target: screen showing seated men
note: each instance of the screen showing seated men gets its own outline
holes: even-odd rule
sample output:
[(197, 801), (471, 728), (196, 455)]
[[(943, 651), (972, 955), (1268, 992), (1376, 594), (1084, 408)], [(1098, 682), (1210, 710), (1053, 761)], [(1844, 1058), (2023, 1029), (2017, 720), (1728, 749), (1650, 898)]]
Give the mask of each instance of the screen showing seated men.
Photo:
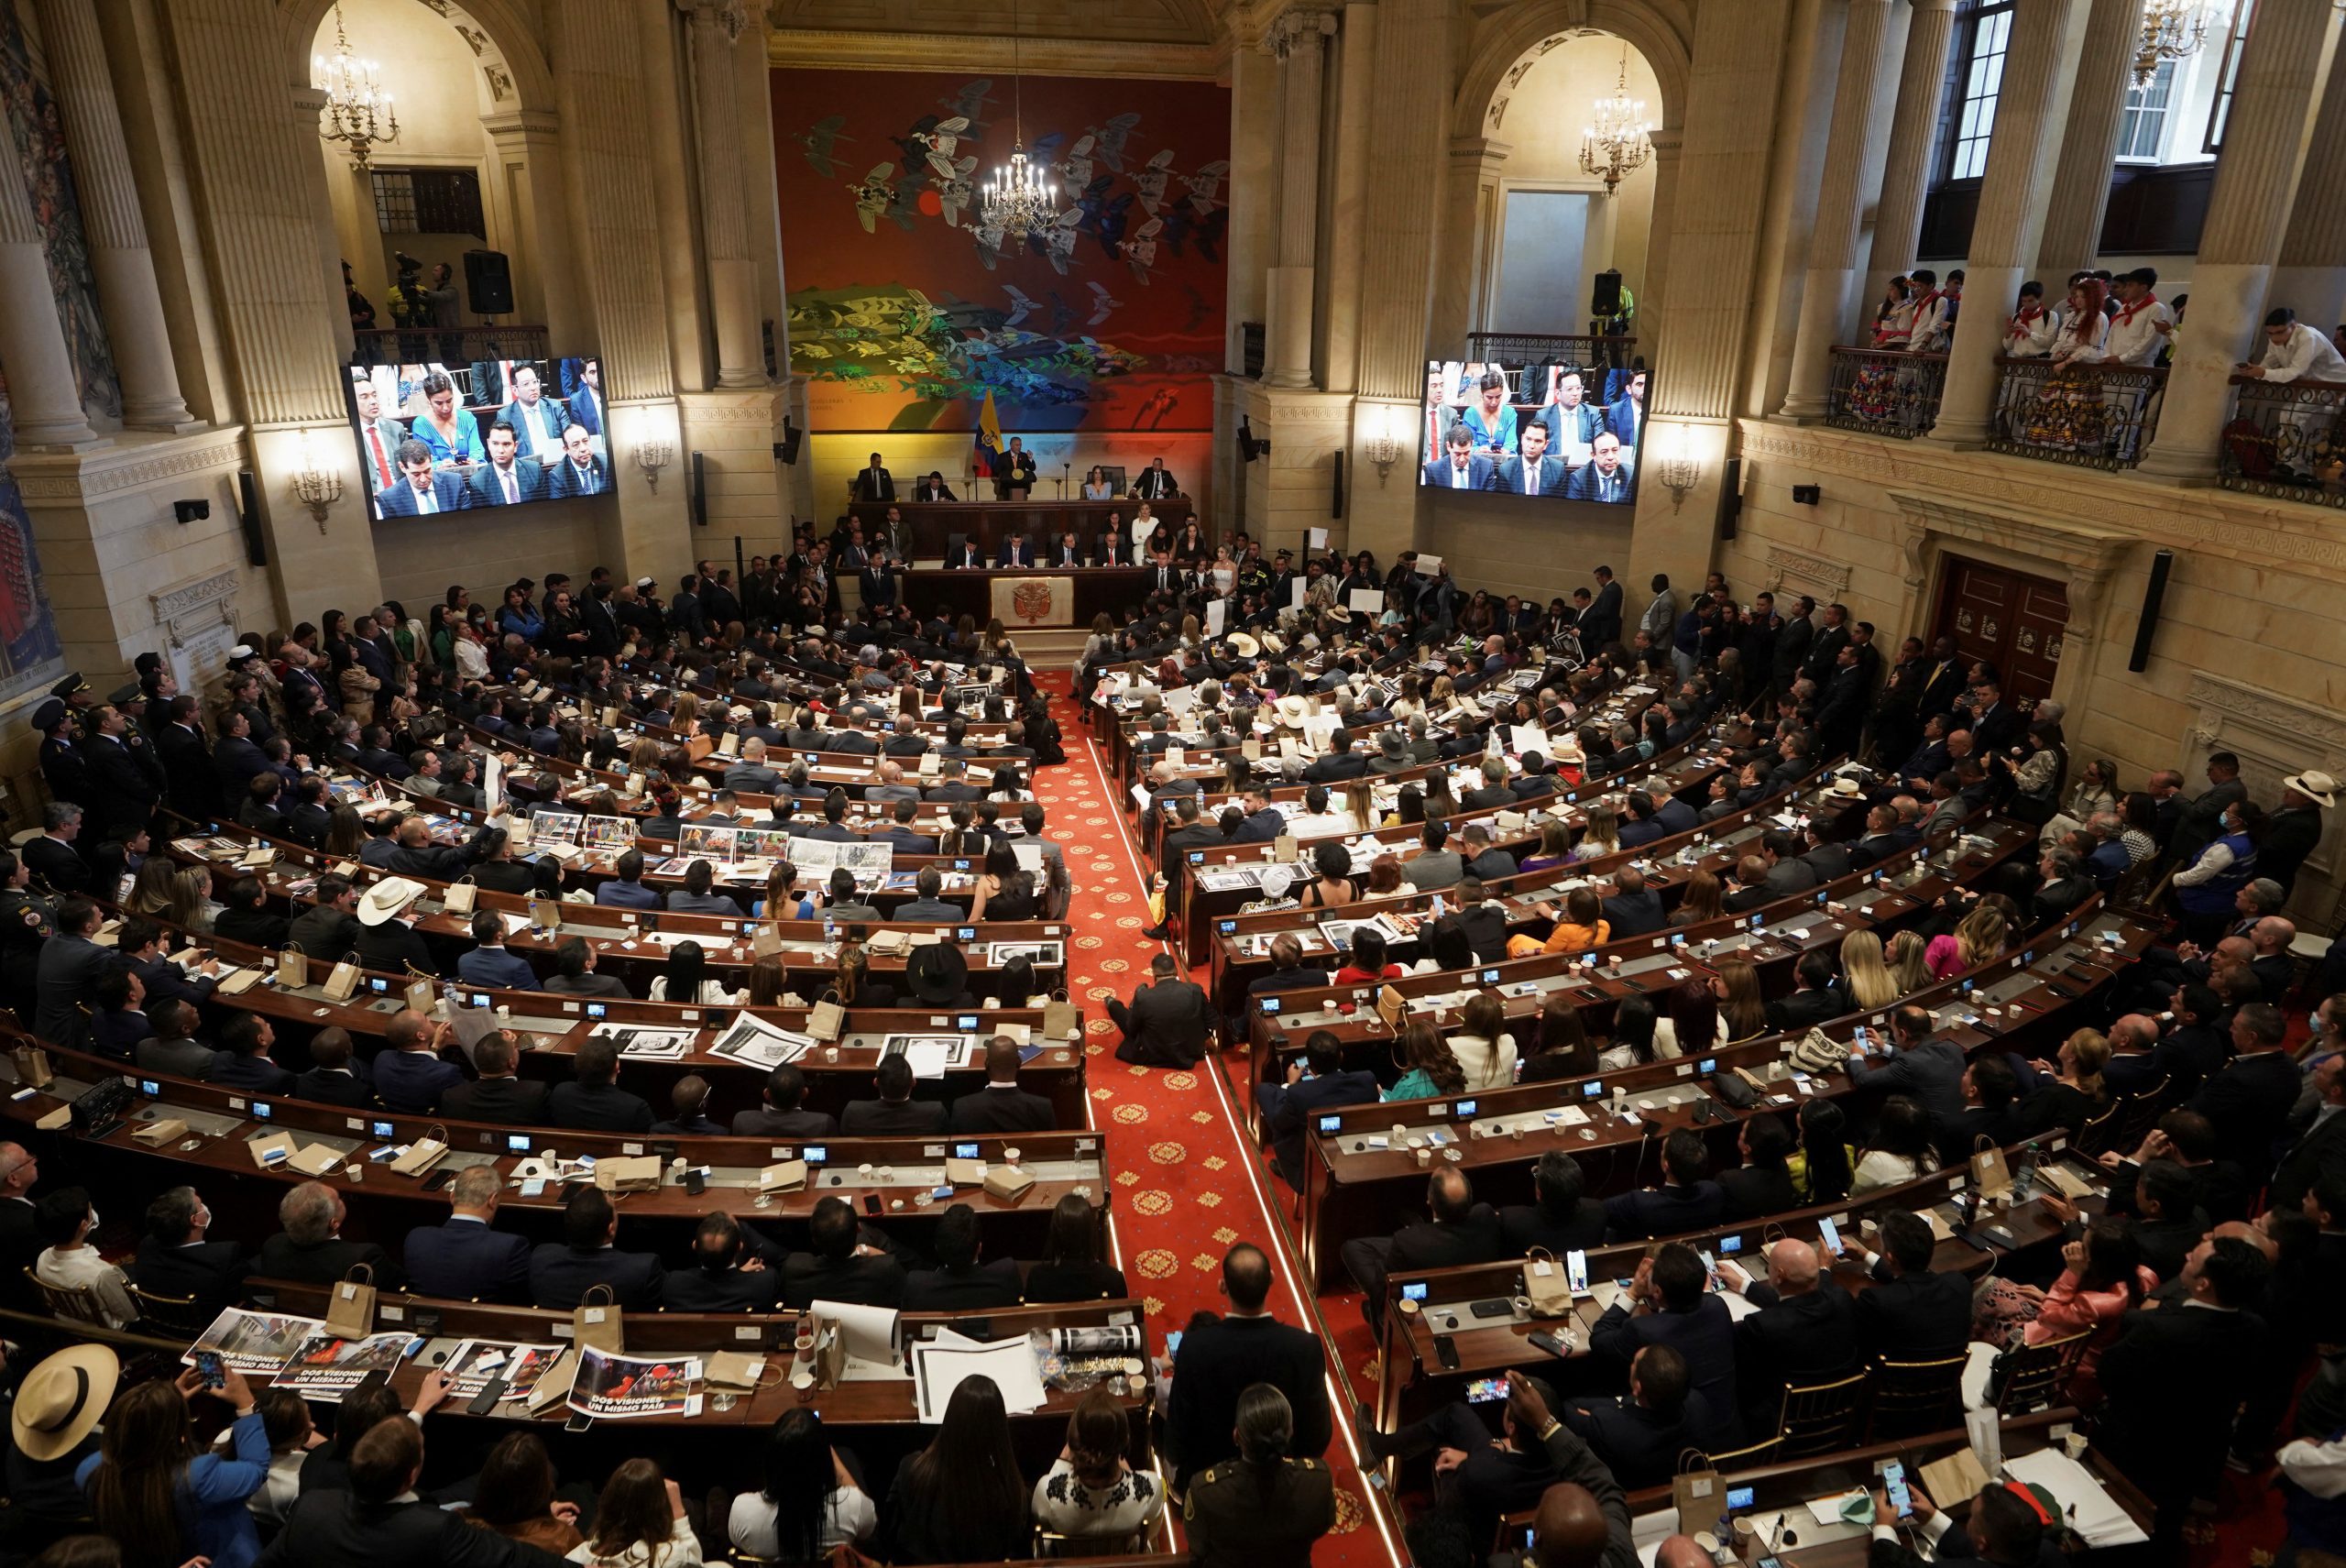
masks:
[(1634, 500), (1649, 377), (1643, 368), (1579, 367), (1551, 362), (1513, 366), (1483, 361), (1430, 361), (1420, 444), (1421, 486), (1623, 505)]
[(613, 484), (606, 429), (608, 418), (597, 359), (569, 357), (353, 367), (348, 375), (353, 426), (376, 520), (385, 520), (602, 494)]

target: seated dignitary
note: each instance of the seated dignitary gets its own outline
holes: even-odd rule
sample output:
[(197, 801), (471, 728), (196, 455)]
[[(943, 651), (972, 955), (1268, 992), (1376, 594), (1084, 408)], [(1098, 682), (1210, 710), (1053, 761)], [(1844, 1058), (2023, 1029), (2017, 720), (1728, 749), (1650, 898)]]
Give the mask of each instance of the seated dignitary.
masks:
[(894, 1308), (901, 1304), (904, 1282), (904, 1269), (895, 1258), (863, 1238), (854, 1208), (843, 1198), (828, 1195), (817, 1201), (809, 1222), (809, 1250), (790, 1252), (782, 1264), (782, 1297), (784, 1307), (802, 1310), (817, 1299)]
[(928, 1248), (937, 1266), (909, 1271), (905, 1277), (902, 1306), (905, 1311), (951, 1311), (1014, 1306), (1021, 1299), (1021, 1282), (1016, 1259), (1007, 1256), (981, 1262), (981, 1233), (975, 1211), (967, 1202), (955, 1202), (940, 1214)]
[(295, 1187), (280, 1201), (278, 1210), (281, 1231), (265, 1242), (254, 1258), (252, 1274), (259, 1277), (320, 1285), (340, 1282), (356, 1266), (367, 1266), (377, 1287), (398, 1288), (405, 1275), (378, 1244), (345, 1241), (338, 1234), (347, 1214), (340, 1195), (323, 1182), (312, 1180)]
[(441, 1096), (440, 1113), (447, 1117), (511, 1127), (547, 1126), (546, 1107), (548, 1085), (518, 1078), (519, 1047), (510, 1031), (491, 1030), (474, 1044), (473, 1059), (478, 1078), (455, 1084)]
[(730, 1129), (733, 1135), (796, 1138), (828, 1137), (838, 1132), (836, 1122), (829, 1113), (801, 1109), (806, 1083), (803, 1070), (794, 1064), (783, 1063), (769, 1070), (760, 1107), (736, 1113)]
[(616, 1248), (617, 1213), (608, 1195), (591, 1186), (578, 1186), (565, 1197), (562, 1224), (564, 1240), (539, 1245), (531, 1254), (530, 1290), (532, 1306), (573, 1311), (597, 1286), (608, 1288), (618, 1307), (648, 1310), (659, 1301), (663, 1268), (655, 1255), (620, 1251)]
[(694, 1236), (691, 1268), (666, 1271), (661, 1282), (661, 1305), (665, 1310), (698, 1312), (773, 1311), (779, 1299), (782, 1276), (755, 1253), (741, 1225), (729, 1213), (716, 1210), (703, 1216)]
[(213, 1215), (192, 1186), (169, 1188), (150, 1202), (146, 1213), (146, 1233), (139, 1244), (133, 1272), (141, 1289), (153, 1295), (193, 1301), (193, 1315), (206, 1320), (240, 1299), (249, 1266), (238, 1243), (207, 1239)]
[(1681, 1453), (1695, 1443), (1692, 1434), (1708, 1429), (1709, 1413), (1700, 1396), (1691, 1389), (1687, 1361), (1676, 1349), (1657, 1343), (1638, 1350), (1628, 1372), (1629, 1391), (1625, 1397), (1577, 1398), (1560, 1409), (1561, 1419), (1609, 1466), (1623, 1487), (1637, 1488), (1667, 1485), (1677, 1473)]
[(1735, 1323), (1723, 1299), (1709, 1290), (1709, 1273), (1697, 1251), (1683, 1243), (1666, 1243), (1653, 1255), (1640, 1261), (1629, 1287), (1600, 1318), (1591, 1332), (1591, 1351), (1626, 1369), (1647, 1344), (1667, 1344), (1686, 1358), (1691, 1387), (1702, 1397), (1709, 1420), (1697, 1435), (1708, 1448), (1735, 1448), (1741, 1431), (1737, 1396)]
[(1339, 1253), (1345, 1268), (1365, 1292), (1362, 1308), (1373, 1329), (1380, 1326), (1387, 1280), (1392, 1274), (1493, 1261), (1505, 1253), (1497, 1215), (1486, 1206), (1476, 1205), (1466, 1173), (1452, 1165), (1436, 1168), (1430, 1179), (1427, 1192), (1428, 1221), (1405, 1224), (1389, 1237), (1354, 1237), (1343, 1244)]
[(1272, 1159), (1282, 1179), (1299, 1189), (1302, 1185), (1308, 1131), (1318, 1113), (1346, 1105), (1376, 1103), (1380, 1091), (1375, 1074), (1366, 1069), (1344, 1069), (1340, 1039), (1331, 1031), (1321, 1029), (1307, 1037), (1303, 1056), (1288, 1063), (1283, 1082), (1261, 1085), (1259, 1095), (1262, 1113), (1272, 1133)]
[(1007, 1036), (994, 1036), (988, 1043), (985, 1053), (986, 1083), (977, 1091), (961, 1093), (950, 1108), (948, 1126), (953, 1133), (969, 1135), (1004, 1134), (1049, 1131), (1057, 1124), (1050, 1101), (1022, 1090), (1017, 1082), (1022, 1053), (1016, 1042)]
[(504, 1180), (494, 1165), (479, 1165), (458, 1171), (449, 1190), (451, 1213), (443, 1223), (408, 1230), (401, 1245), (412, 1290), (420, 1294), (466, 1300), (519, 1303), (529, 1299), (531, 1249), (526, 1238), (494, 1228)]
[(900, 1053), (882, 1057), (876, 1066), (874, 1078), (879, 1098), (848, 1102), (840, 1115), (841, 1132), (848, 1136), (917, 1136), (937, 1135), (946, 1131), (948, 1107), (940, 1102), (913, 1100), (915, 1079), (909, 1058)]

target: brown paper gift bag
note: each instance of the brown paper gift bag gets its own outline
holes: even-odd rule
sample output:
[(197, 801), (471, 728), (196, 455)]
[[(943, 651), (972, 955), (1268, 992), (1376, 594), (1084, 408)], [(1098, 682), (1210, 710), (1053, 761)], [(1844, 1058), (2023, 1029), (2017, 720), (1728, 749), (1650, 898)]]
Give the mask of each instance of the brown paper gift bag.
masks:
[(1551, 1251), (1543, 1247), (1533, 1247), (1527, 1255), (1524, 1272), (1525, 1294), (1530, 1302), (1532, 1314), (1546, 1319), (1565, 1316), (1571, 1310), (1572, 1296), (1568, 1274)]
[(443, 896), (443, 909), (450, 915), (468, 916), (476, 910), (477, 886), (469, 875), (450, 884)]
[(1970, 1157), (1970, 1172), (1977, 1190), (1982, 1198), (1994, 1199), (2008, 1195), (2012, 1190), (2013, 1184), (2002, 1149), (1989, 1135), (1981, 1135), (1976, 1140), (1974, 1152)]
[(394, 1173), (417, 1177), (424, 1176), (448, 1154), (447, 1133), (444, 1126), (434, 1124), (427, 1128), (424, 1136), (410, 1145), (407, 1153), (393, 1159), (390, 1168)]
[(356, 962), (345, 959), (336, 964), (324, 984), (323, 990), (328, 1001), (338, 1003), (349, 1001), (356, 991), (361, 976), (361, 970)]
[(1692, 1449), (1681, 1453), (1679, 1472), (1672, 1480), (1672, 1497), (1682, 1534), (1712, 1528), (1726, 1511), (1724, 1492), (1720, 1476), (1707, 1455)]
[(610, 1286), (598, 1283), (589, 1288), (574, 1314), (574, 1343), (580, 1348), (592, 1348), (614, 1354), (624, 1354), (624, 1317)]
[(783, 938), (776, 925), (770, 921), (759, 924), (752, 929), (751, 945), (754, 958), (761, 959), (778, 954), (783, 950)]
[(304, 988), (308, 984), (309, 968), (306, 953), (299, 943), (291, 943), (278, 954), (276, 970), (280, 989), (293, 990)]
[(54, 1080), (53, 1069), (44, 1049), (38, 1046), (24, 1045), (14, 1047), (11, 1053), (12, 1061), (21, 1083), (25, 1086), (36, 1089), (46, 1089)]
[(806, 1023), (807, 1033), (817, 1041), (832, 1041), (839, 1038), (843, 1029), (846, 1009), (835, 999), (828, 997), (810, 1009)]
[(377, 1299), (371, 1265), (356, 1264), (331, 1291), (324, 1320), (326, 1332), (345, 1339), (364, 1339), (374, 1332)]
[(429, 1014), (435, 1009), (438, 1000), (435, 989), (436, 978), (416, 970), (410, 964), (408, 972), (411, 978), (405, 987), (404, 999), (409, 1009), (420, 1014)]

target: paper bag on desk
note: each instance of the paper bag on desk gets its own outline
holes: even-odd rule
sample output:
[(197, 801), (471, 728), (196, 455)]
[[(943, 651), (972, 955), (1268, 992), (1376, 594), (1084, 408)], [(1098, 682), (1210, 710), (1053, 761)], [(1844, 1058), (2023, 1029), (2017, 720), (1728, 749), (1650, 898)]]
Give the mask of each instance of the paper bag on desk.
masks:
[(1980, 1196), (1985, 1199), (1999, 1199), (2007, 1195), (2012, 1190), (2012, 1181), (2002, 1149), (1989, 1135), (1981, 1135), (1976, 1140), (1975, 1151), (1970, 1157), (1970, 1172)]
[(575, 1350), (565, 1350), (539, 1378), (525, 1397), (526, 1407), (532, 1415), (541, 1414), (565, 1403), (573, 1387), (578, 1367), (578, 1357)]
[(441, 896), (444, 912), (453, 916), (470, 916), (476, 908), (477, 887), (471, 876), (467, 876), (451, 883)]
[(807, 1180), (808, 1166), (802, 1158), (768, 1165), (759, 1173), (758, 1190), (762, 1193), (795, 1190), (805, 1188)]
[(254, 968), (240, 968), (230, 971), (221, 980), (215, 989), (215, 994), (232, 996), (240, 994), (255, 986), (261, 977), (261, 970)]
[(817, 1041), (833, 1041), (839, 1037), (844, 1026), (845, 1008), (835, 1000), (826, 1000), (818, 1003), (809, 1011), (806, 1024), (806, 1033)]
[(772, 1365), (766, 1355), (734, 1352), (717, 1352), (703, 1356), (703, 1376), (710, 1387), (751, 1392), (760, 1387)]
[(445, 1128), (435, 1126), (427, 1130), (425, 1135), (409, 1146), (406, 1152), (392, 1160), (390, 1169), (398, 1174), (421, 1178), (443, 1160), (448, 1152)]
[(324, 1321), (326, 1332), (346, 1339), (364, 1339), (374, 1332), (377, 1300), (372, 1266), (360, 1263), (350, 1269), (345, 1278), (334, 1285), (330, 1293)]
[(312, 1178), (323, 1177), (342, 1162), (342, 1157), (328, 1146), (322, 1144), (297, 1146), (285, 1163), (291, 1168)]
[(356, 963), (346, 960), (336, 964), (324, 983), (323, 992), (329, 1001), (337, 1003), (347, 1002), (356, 992), (360, 977), (360, 970)]
[(563, 924), (560, 900), (532, 897), (529, 905), (529, 920), (532, 927), (548, 930), (559, 928)]
[(662, 1160), (657, 1155), (605, 1158), (597, 1163), (595, 1172), (595, 1186), (604, 1191), (619, 1193), (655, 1190), (660, 1185), (663, 1173)]
[(2091, 1182), (2066, 1168), (2055, 1163), (2041, 1163), (2037, 1168), (2037, 1178), (2073, 1202), (2090, 1194), (2094, 1190)]
[(980, 1159), (953, 1157), (946, 1160), (945, 1172), (947, 1183), (958, 1187), (981, 1185), (986, 1180), (987, 1169), (985, 1162)]
[(624, 1316), (610, 1285), (599, 1284), (590, 1286), (574, 1312), (573, 1332), (574, 1344), (580, 1348), (592, 1348), (614, 1354), (624, 1354)]
[(988, 1169), (983, 1179), (983, 1189), (989, 1195), (1014, 1202), (1035, 1184), (1036, 1178), (1019, 1167), (1003, 1165)]
[(298, 1147), (290, 1134), (278, 1130), (259, 1138), (247, 1140), (247, 1148), (257, 1167), (262, 1169), (269, 1169), (291, 1159)]
[(183, 1136), (188, 1131), (187, 1124), (183, 1120), (176, 1118), (164, 1118), (156, 1121), (138, 1124), (132, 1134), (135, 1140), (149, 1147), (160, 1148)]
[(1967, 1446), (1921, 1467), (1917, 1475), (1926, 1494), (1933, 1498), (1964, 1499), (1975, 1497), (1991, 1479), (1971, 1449)]
[(20, 1083), (26, 1087), (43, 1090), (54, 1081), (54, 1074), (46, 1051), (38, 1046), (26, 1045), (14, 1047), (11, 1052), (11, 1058)]
[(1681, 1457), (1680, 1464), (1699, 1466), (1692, 1469), (1683, 1468), (1672, 1479), (1672, 1499), (1682, 1534), (1711, 1528), (1726, 1510), (1719, 1473), (1712, 1466), (1708, 1458), (1693, 1450)]

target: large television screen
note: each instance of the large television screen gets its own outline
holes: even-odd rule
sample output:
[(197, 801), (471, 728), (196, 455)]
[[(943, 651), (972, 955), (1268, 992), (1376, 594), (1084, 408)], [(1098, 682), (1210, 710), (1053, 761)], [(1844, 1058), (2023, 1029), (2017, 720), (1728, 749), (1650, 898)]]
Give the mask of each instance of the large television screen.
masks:
[(356, 366), (349, 371), (350, 416), (375, 519), (385, 520), (602, 494), (612, 487), (607, 429), (608, 416), (596, 358), (567, 357)]
[(1493, 361), (1430, 361), (1420, 438), (1420, 485), (1535, 498), (1626, 505), (1634, 501), (1647, 406), (1648, 374), (1641, 368), (1573, 366), (1554, 361), (1510, 366)]

